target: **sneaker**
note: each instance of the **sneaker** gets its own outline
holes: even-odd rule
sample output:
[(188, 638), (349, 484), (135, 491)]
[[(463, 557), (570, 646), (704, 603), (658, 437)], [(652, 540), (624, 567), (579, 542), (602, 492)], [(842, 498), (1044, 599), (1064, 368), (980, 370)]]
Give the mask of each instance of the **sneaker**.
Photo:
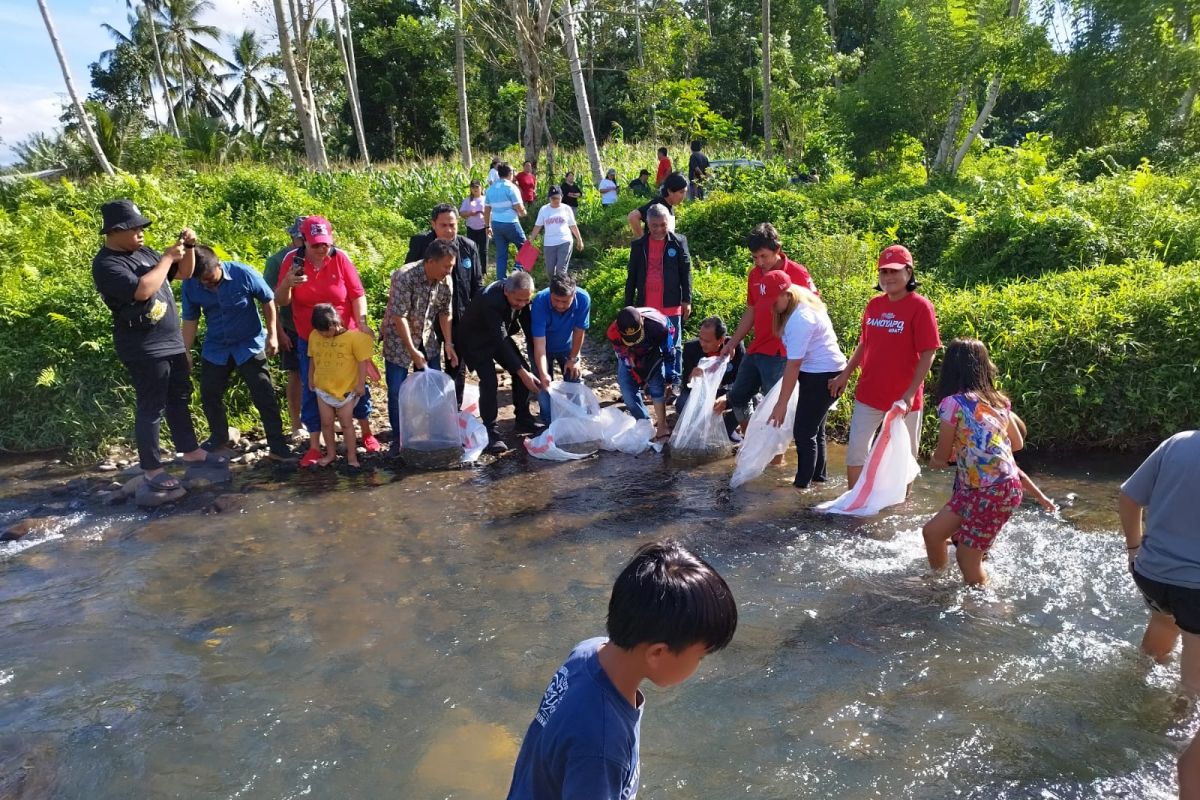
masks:
[(272, 461), (281, 464), (294, 464), (297, 460), (297, 456), (286, 446), (274, 447), (269, 450), (267, 454), (267, 458)]
[(373, 434), (363, 437), (361, 444), (368, 453), (376, 453), (382, 451), (382, 445)]
[(533, 416), (522, 416), (516, 418), (514, 429), (515, 433), (532, 434), (539, 433), (543, 428), (540, 422)]
[(306, 468), (316, 466), (317, 464), (323, 456), (322, 450), (315, 448), (310, 448), (300, 460), (299, 463), (299, 467)]

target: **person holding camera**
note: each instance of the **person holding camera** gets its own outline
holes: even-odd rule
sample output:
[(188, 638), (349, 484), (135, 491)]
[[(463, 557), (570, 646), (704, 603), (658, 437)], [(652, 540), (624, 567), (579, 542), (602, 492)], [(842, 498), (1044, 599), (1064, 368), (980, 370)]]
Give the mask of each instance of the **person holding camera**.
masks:
[(192, 276), (196, 236), (190, 228), (182, 229), (175, 244), (161, 254), (145, 245), (144, 232), (152, 223), (130, 199), (117, 199), (101, 206), (105, 241), (92, 263), (93, 282), (113, 316), (113, 337), (116, 354), (128, 371), (136, 396), (135, 435), (144, 484), (149, 491), (162, 494), (182, 491), (181, 483), (163, 470), (159, 442), (160, 423), (165, 415), (173, 443), (187, 464), (206, 463), (223, 467), (228, 460), (199, 447), (189, 407), (191, 393), (190, 368), (183, 341), (180, 320), (170, 282)]
[[(286, 256), (275, 293), (276, 304), (280, 307), (292, 306), (298, 338), (296, 345), (302, 383), (302, 422), (310, 436), (310, 448), (300, 461), (300, 467), (316, 466), (325, 455), (320, 447), (321, 419), (316, 395), (309, 385), (308, 341), (312, 331), (312, 315), (314, 307), (322, 303), (332, 304), (347, 330), (359, 330), (375, 337), (367, 322), (367, 302), (364, 289), (354, 264), (342, 250), (334, 247), (333, 230), (328, 220), (319, 216), (309, 216), (300, 226), (305, 245)], [(370, 453), (380, 452), (381, 445), (373, 434), (369, 422), (371, 403), (369, 389), (358, 399), (352, 414), (359, 423), (363, 447)]]

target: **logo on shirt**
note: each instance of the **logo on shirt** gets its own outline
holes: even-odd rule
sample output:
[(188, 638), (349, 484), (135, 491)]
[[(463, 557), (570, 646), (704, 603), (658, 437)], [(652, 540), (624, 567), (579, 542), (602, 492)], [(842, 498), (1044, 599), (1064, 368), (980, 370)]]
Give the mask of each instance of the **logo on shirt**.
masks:
[(470, 270), (473, 266), (471, 257), (466, 257), (461, 260), (461, 264), (462, 268)]
[(887, 330), (890, 334), (902, 334), (905, 329), (905, 321), (901, 319), (896, 319), (894, 312), (885, 312), (878, 318), (868, 318), (865, 324), (869, 327), (880, 328)]
[(537, 722), (545, 726), (568, 690), (568, 677), (569, 673), (567, 667), (563, 666), (559, 669), (550, 682), (543, 697), (535, 717)]

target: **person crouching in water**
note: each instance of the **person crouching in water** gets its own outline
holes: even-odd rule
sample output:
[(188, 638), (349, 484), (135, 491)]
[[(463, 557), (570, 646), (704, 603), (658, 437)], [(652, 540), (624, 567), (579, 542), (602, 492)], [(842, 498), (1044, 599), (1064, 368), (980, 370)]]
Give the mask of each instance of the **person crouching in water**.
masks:
[(979, 586), (987, 582), (987, 576), (982, 563), (997, 534), (1023, 500), (1021, 475), (1012, 454), (1024, 445), (1018, 418), (1012, 411), (1009, 399), (995, 388), (996, 369), (984, 344), (976, 339), (962, 338), (952, 341), (945, 354), (937, 394), (940, 427), (937, 445), (930, 461), (931, 468), (947, 468), (953, 455), (958, 467), (951, 501), (922, 528), (930, 566), (938, 571), (947, 565), (949, 544), (956, 546), (956, 559), (967, 584)]
[(309, 357), (314, 364), (309, 372), (310, 389), (316, 394), (326, 451), (325, 456), (316, 463), (320, 466), (328, 466), (334, 462), (337, 454), (334, 426), (335, 416), (340, 423), (344, 438), (347, 464), (353, 469), (359, 468), (353, 411), (359, 398), (365, 395), (368, 364), (372, 356), (374, 339), (360, 330), (347, 330), (332, 304), (322, 303), (315, 306), (312, 313), (312, 327), (316, 334), (309, 339)]

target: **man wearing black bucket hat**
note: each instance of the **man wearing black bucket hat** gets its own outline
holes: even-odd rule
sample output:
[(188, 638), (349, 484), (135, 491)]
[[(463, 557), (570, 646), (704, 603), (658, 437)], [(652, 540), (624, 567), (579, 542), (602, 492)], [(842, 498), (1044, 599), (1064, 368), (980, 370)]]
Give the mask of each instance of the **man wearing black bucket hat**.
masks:
[(635, 419), (649, 419), (649, 414), (642, 396), (643, 390), (648, 391), (655, 410), (656, 438), (666, 438), (670, 433), (666, 420), (665, 395), (665, 364), (667, 359), (674, 357), (674, 339), (678, 334), (671, 320), (655, 309), (627, 306), (621, 310), (607, 332), (607, 337), (613, 346), (618, 362), (617, 379), (626, 408)]
[(195, 233), (185, 227), (174, 244), (161, 254), (144, 245), (144, 230), (152, 224), (130, 199), (113, 200), (102, 206), (104, 244), (92, 262), (93, 281), (113, 316), (113, 338), (117, 355), (128, 370), (136, 394), (135, 436), (146, 489), (159, 493), (174, 493), (183, 491), (179, 481), (163, 471), (159, 448), (159, 429), (164, 413), (175, 445), (186, 463), (228, 464), (226, 459), (199, 448), (189, 409), (192, 386), (180, 323), (170, 280), (190, 278), (194, 265)]

